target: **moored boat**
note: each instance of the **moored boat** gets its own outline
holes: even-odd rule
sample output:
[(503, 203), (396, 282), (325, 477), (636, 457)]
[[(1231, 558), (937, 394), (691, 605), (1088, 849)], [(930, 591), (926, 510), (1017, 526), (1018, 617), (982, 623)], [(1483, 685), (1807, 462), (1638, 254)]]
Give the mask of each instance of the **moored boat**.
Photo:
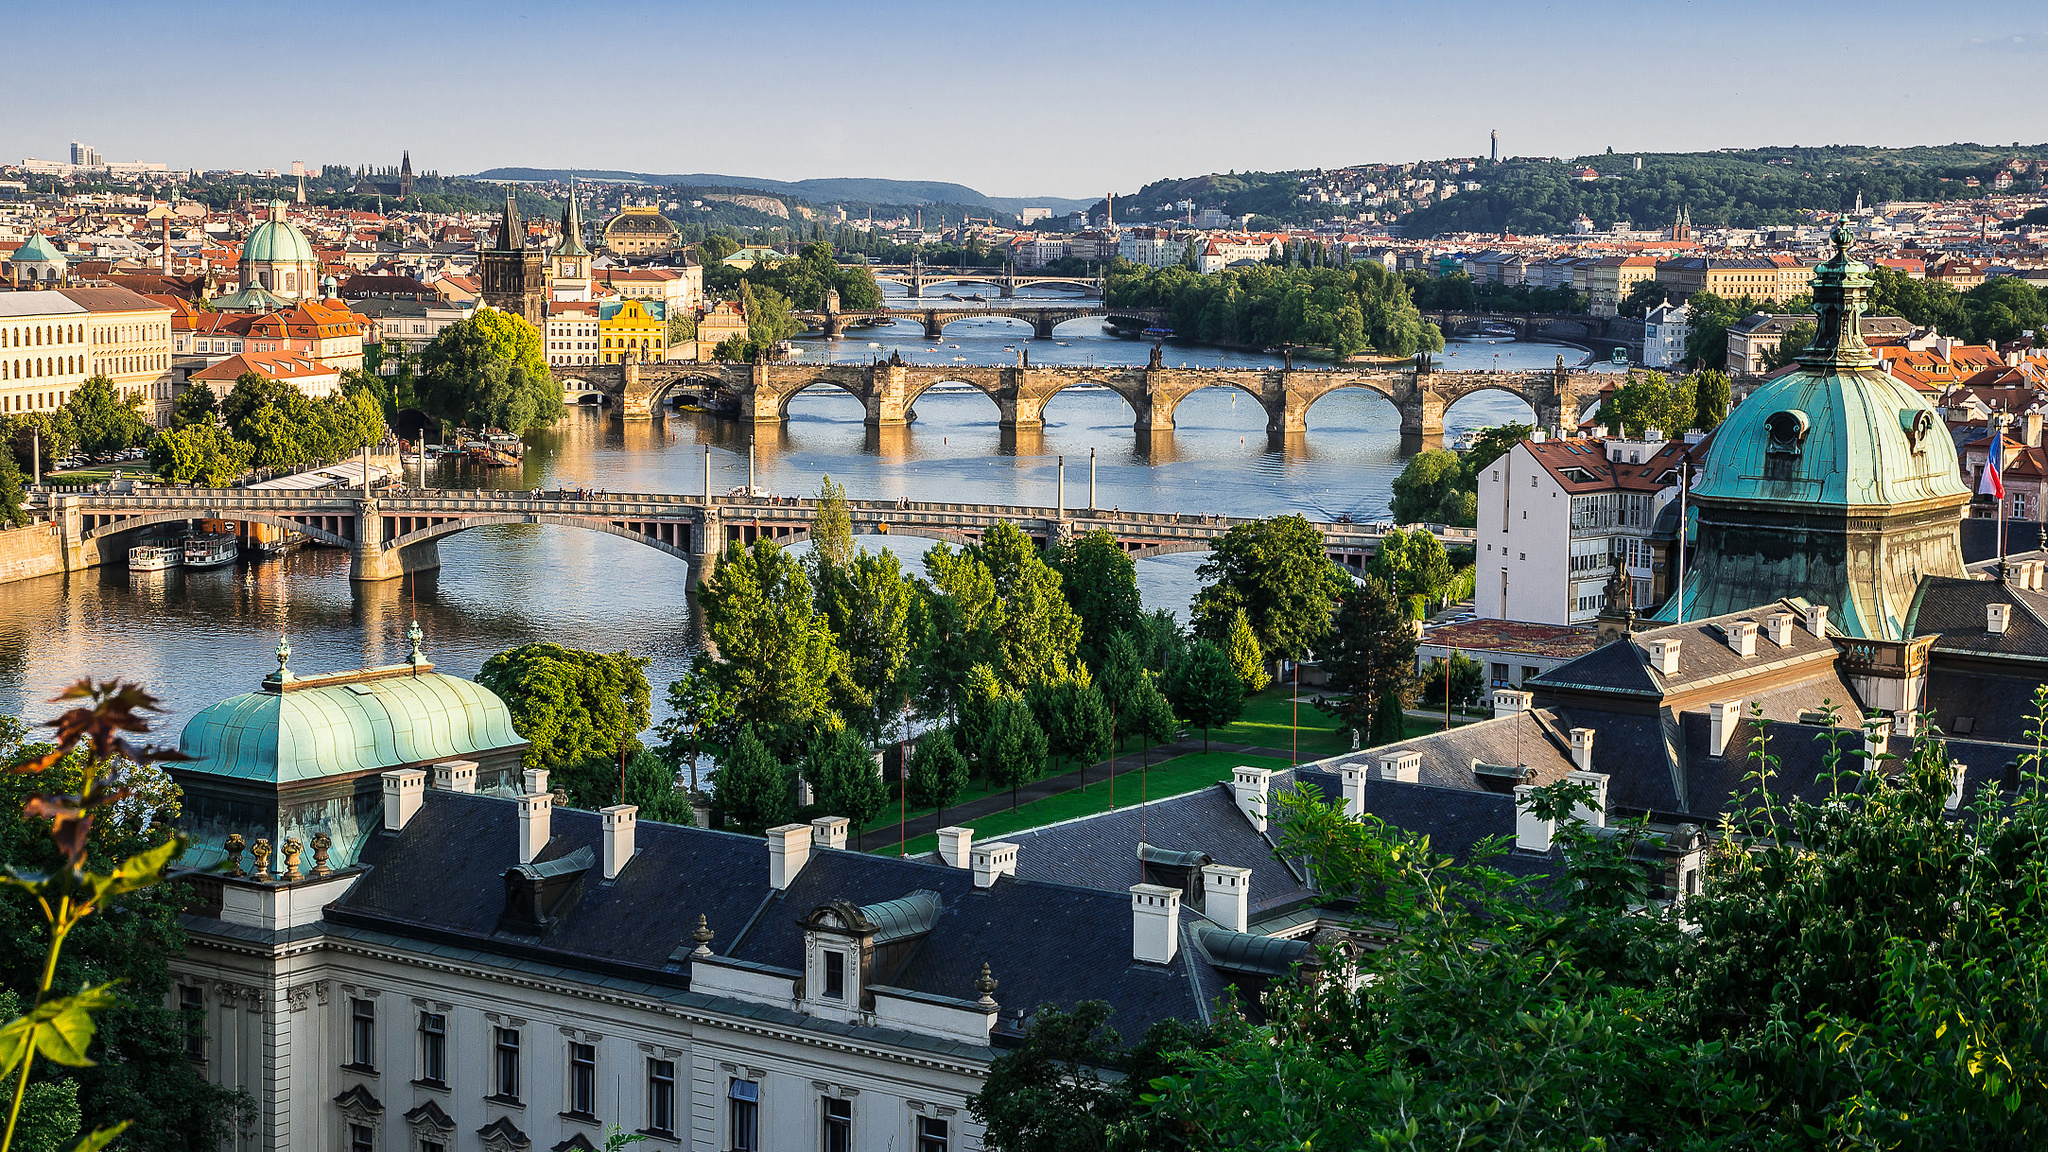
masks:
[(231, 565), (239, 558), (239, 547), (235, 536), (228, 533), (195, 533), (186, 537), (183, 543), (182, 556), (183, 565), (188, 568), (202, 569)]
[(130, 548), (126, 557), (130, 571), (161, 571), (179, 567), (183, 561), (183, 550), (177, 542), (151, 541)]

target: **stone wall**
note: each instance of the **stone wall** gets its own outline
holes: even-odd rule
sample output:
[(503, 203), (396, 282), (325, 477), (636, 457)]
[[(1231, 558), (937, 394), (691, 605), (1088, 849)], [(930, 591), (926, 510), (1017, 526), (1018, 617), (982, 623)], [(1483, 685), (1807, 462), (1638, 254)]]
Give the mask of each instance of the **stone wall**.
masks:
[(4, 583), (62, 573), (64, 569), (62, 548), (56, 535), (48, 523), (32, 523), (27, 528), (0, 530), (0, 583)]

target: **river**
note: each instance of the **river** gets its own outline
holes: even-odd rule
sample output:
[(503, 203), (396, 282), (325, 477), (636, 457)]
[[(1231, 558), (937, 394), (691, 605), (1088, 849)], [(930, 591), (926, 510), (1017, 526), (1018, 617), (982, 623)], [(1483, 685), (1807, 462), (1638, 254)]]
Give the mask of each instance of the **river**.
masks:
[[(202, 572), (133, 573), (118, 567), (0, 586), (0, 714), (44, 716), (53, 692), (80, 675), (138, 679), (164, 699), (170, 733), (207, 703), (253, 689), (272, 668), (279, 634), (291, 638), (294, 670), (302, 675), (401, 660), (408, 621), (420, 620), (428, 657), (444, 670), (469, 677), (498, 650), (540, 640), (647, 657), (659, 715), (662, 693), (698, 648), (682, 563), (623, 539), (566, 528), (516, 526), (472, 530), (441, 541), (442, 569), (413, 580), (352, 588), (345, 553), (311, 549), (280, 560)], [(1344, 389), (1313, 406), (1307, 435), (1269, 446), (1260, 405), (1230, 389), (1207, 389), (1181, 403), (1175, 432), (1140, 448), (1122, 398), (1105, 389), (1070, 389), (1049, 403), (1043, 432), (1004, 443), (993, 403), (975, 391), (926, 393), (909, 428), (878, 435), (864, 428), (857, 400), (823, 386), (794, 398), (786, 427), (754, 438), (755, 483), (782, 494), (812, 493), (827, 473), (857, 498), (1052, 504), (1062, 454), (1069, 506), (1086, 506), (1092, 449), (1099, 506), (1146, 510), (1381, 519), (1401, 463), (1398, 413), (1378, 394)], [(431, 467), (433, 486), (590, 487), (621, 491), (701, 492), (706, 446), (720, 492), (749, 478), (748, 435), (731, 423), (695, 414), (627, 425), (596, 409), (573, 409), (557, 427), (531, 434), (523, 468), (474, 473), (458, 462)], [(1106, 336), (1095, 318), (1063, 324), (1053, 341), (1032, 341), (1028, 324), (999, 319), (955, 322), (936, 345), (913, 323), (794, 342), (803, 359), (865, 359), (899, 350), (907, 360), (985, 365), (1015, 363), (1015, 348), (1029, 347), (1033, 364), (1143, 364), (1150, 346)], [(1459, 341), (1439, 361), (1444, 370), (1537, 368), (1584, 355), (1574, 349), (1500, 341)], [(1200, 556), (1179, 554), (1137, 564), (1148, 605), (1185, 610)], [(1526, 404), (1506, 393), (1484, 392), (1460, 401), (1445, 415), (1446, 434), (1530, 416)], [(1267, 366), (1274, 357), (1168, 344), (1168, 364)], [(897, 538), (888, 547), (921, 552), (924, 542)]]

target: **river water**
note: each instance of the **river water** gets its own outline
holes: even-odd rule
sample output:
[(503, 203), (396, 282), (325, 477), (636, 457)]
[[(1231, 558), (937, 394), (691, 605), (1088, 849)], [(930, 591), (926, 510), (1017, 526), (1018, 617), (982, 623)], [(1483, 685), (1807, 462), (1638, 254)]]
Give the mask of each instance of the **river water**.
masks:
[[(310, 549), (283, 559), (202, 572), (131, 573), (120, 566), (0, 586), (0, 714), (44, 716), (55, 710), (41, 703), (79, 675), (138, 679), (165, 700), (167, 732), (208, 703), (258, 687), (282, 631), (294, 646), (293, 669), (302, 675), (400, 661), (409, 620), (423, 625), (426, 655), (443, 670), (469, 677), (498, 650), (540, 640), (647, 657), (657, 701), (697, 648), (695, 617), (685, 592), (685, 566), (666, 554), (608, 535), (564, 528), (515, 526), (472, 530), (441, 541), (441, 570), (379, 585), (351, 586), (345, 553)], [(1180, 404), (1175, 432), (1138, 445), (1126, 403), (1108, 389), (1069, 389), (1048, 404), (1043, 432), (1004, 441), (994, 404), (977, 391), (941, 389), (919, 398), (913, 426), (880, 434), (864, 429), (858, 400), (825, 386), (793, 399), (786, 428), (757, 435), (709, 416), (672, 414), (662, 421), (624, 423), (596, 409), (573, 409), (557, 427), (531, 434), (523, 467), (489, 473), (456, 462), (429, 467), (428, 484), (451, 487), (590, 487), (621, 491), (702, 492), (704, 448), (711, 449), (715, 490), (748, 482), (750, 438), (755, 483), (781, 494), (808, 494), (829, 474), (857, 498), (1052, 504), (1064, 454), (1066, 503), (1087, 505), (1090, 450), (1095, 451), (1097, 505), (1139, 510), (1381, 519), (1401, 465), (1398, 412), (1378, 394), (1344, 389), (1313, 406), (1306, 435), (1269, 445), (1259, 404), (1231, 389), (1206, 389)], [(1029, 347), (1033, 364), (1143, 364), (1150, 346), (1106, 336), (1096, 318), (1063, 324), (1053, 341), (1033, 341), (1027, 324), (998, 318), (955, 322), (935, 344), (914, 323), (795, 341), (801, 360), (863, 360), (897, 351), (916, 363), (1015, 364), (1017, 348)], [(1584, 355), (1573, 349), (1500, 341), (1459, 341), (1439, 361), (1444, 370), (1537, 368)], [(1200, 556), (1183, 554), (1137, 564), (1148, 605), (1185, 610)], [(1528, 406), (1507, 393), (1483, 392), (1459, 402), (1446, 414), (1446, 434), (1529, 416)], [(1168, 344), (1167, 364), (1269, 366), (1274, 357)], [(863, 543), (920, 553), (924, 542), (898, 538)]]

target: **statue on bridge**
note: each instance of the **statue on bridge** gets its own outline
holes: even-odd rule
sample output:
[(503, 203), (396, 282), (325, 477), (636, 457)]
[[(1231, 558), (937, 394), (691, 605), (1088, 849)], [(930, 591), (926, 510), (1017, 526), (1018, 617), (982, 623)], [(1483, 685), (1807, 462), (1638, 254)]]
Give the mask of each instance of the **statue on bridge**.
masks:
[(1159, 369), (1163, 367), (1162, 358), (1162, 342), (1155, 342), (1151, 349), (1148, 363), (1148, 367), (1152, 369)]

